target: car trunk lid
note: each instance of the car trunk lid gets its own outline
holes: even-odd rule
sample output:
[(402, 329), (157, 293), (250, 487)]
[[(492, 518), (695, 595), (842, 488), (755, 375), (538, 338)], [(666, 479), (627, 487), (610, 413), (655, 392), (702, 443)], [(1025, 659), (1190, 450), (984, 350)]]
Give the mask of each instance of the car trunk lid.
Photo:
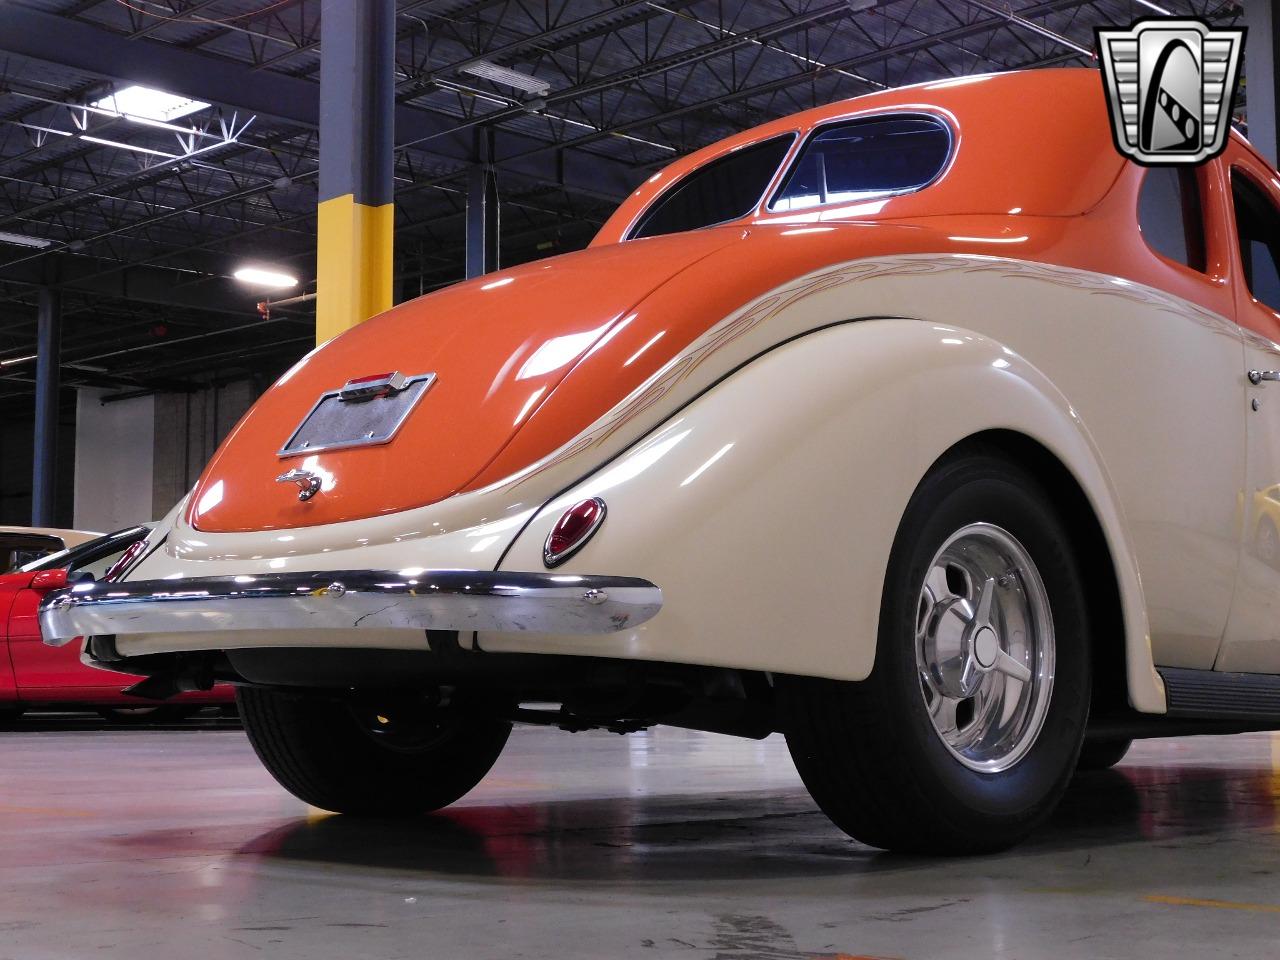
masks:
[[(208, 532), (267, 530), (353, 520), (432, 504), (461, 490), (491, 462), (579, 360), (608, 341), (625, 322), (633, 306), (674, 275), (737, 238), (739, 231), (710, 230), (579, 252), (529, 264), (463, 283), (402, 305), (360, 325), (312, 352), (283, 376), (232, 430), (197, 483), (187, 513), (193, 527)], [(327, 399), (331, 424), (309, 422), (308, 444), (282, 456), (281, 451), (320, 400), (356, 380), (393, 374), (411, 378), (435, 374), (416, 398), (399, 398), (394, 390), (374, 399)], [(376, 417), (377, 405), (398, 402), (410, 409), (389, 441), (367, 437), (396, 420), (393, 416)], [(355, 444), (338, 448), (325, 443), (326, 429), (350, 441), (353, 421), (373, 417)], [(276, 480), (294, 470), (292, 481)]]

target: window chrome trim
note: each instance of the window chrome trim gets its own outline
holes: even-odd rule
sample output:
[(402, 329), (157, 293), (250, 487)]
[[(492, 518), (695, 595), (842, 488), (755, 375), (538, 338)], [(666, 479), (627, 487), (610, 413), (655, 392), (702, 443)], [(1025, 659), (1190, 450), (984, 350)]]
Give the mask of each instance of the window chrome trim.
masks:
[[(763, 210), (766, 214), (796, 215), (843, 206), (909, 195), (923, 191), (944, 178), (950, 171), (957, 155), (958, 136), (950, 117), (943, 113), (920, 109), (906, 110), (896, 109), (857, 114), (826, 121), (810, 130), (796, 150), (791, 154), (789, 163)], [(780, 198), (808, 147), (816, 137), (833, 128), (884, 119), (925, 119), (935, 122), (946, 132), (948, 140), (946, 157), (934, 176), (924, 183), (914, 187), (883, 191), (852, 201), (848, 200), (830, 201), (792, 210), (777, 210), (774, 206)]]

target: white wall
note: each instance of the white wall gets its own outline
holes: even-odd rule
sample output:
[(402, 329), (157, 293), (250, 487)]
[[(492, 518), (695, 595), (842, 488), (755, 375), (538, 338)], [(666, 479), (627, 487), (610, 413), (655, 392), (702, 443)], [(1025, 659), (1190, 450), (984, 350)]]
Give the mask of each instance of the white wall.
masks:
[(238, 381), (205, 388), (184, 394), (164, 393), (155, 395), (152, 516), (164, 516), (191, 488), (220, 443), (249, 407), (261, 389), (248, 381)]
[(153, 519), (153, 464), (155, 440), (155, 396), (146, 396), (103, 404), (99, 398), (110, 391), (82, 387), (78, 392), (75, 457), (74, 526), (78, 529), (108, 532), (136, 523)]

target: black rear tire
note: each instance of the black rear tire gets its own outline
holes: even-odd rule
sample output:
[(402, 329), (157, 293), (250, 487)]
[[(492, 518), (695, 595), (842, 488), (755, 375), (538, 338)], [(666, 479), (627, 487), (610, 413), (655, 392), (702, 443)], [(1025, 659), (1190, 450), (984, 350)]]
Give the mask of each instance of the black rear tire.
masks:
[(473, 789), (495, 764), (509, 736), (512, 723), (470, 706), (459, 695), (418, 697), (400, 695), (356, 700), (242, 687), (236, 691), (240, 717), (255, 752), (271, 774), (290, 793), (313, 806), (339, 813), (381, 817), (413, 816), (448, 806)]
[(0, 730), (11, 726), (22, 716), (25, 711), (25, 707), (21, 706), (5, 706), (0, 708)]
[(1129, 739), (1111, 740), (1103, 740), (1085, 739), (1077, 765), (1079, 771), (1092, 771), (1108, 769), (1121, 762), (1134, 742)]
[[(1049, 494), (1033, 476), (987, 447), (977, 447), (941, 462), (920, 484), (907, 507), (889, 558), (883, 594), (875, 666), (866, 681), (850, 682), (811, 678), (780, 678), (781, 709), (788, 744), (801, 777), (821, 809), (845, 832), (868, 845), (901, 852), (959, 855), (1002, 850), (1020, 841), (1048, 817), (1070, 782), (1083, 736), (1090, 700), (1089, 637), (1083, 586), (1069, 536)], [(1047, 593), (1056, 654), (1052, 687), (1043, 721), (1028, 750), (1008, 768), (991, 773), (976, 770), (958, 760), (929, 719), (916, 650), (921, 588), (940, 547), (956, 532), (972, 524), (993, 524), (1015, 537), (1033, 563)]]

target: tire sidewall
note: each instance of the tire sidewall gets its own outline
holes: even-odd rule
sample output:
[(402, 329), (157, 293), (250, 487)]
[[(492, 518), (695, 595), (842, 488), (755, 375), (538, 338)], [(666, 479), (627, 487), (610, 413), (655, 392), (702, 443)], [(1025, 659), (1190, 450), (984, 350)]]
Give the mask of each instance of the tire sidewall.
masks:
[(419, 750), (393, 749), (363, 730), (357, 715), (342, 696), (238, 687), (237, 701), (244, 728), (258, 757), (281, 785), (308, 804), (336, 812), (370, 816), (412, 816), (450, 805), (475, 787), (498, 759), (511, 730), (511, 721), (465, 708), (450, 718), (450, 728), (438, 742)]
[[(1074, 770), (1088, 716), (1090, 683), (1087, 627), (1083, 588), (1067, 533), (1043, 488), (1028, 474), (1003, 461), (988, 457), (969, 457), (948, 463), (930, 475), (913, 496), (897, 536), (886, 579), (876, 666), (871, 679), (884, 687), (885, 701), (896, 707), (898, 727), (924, 786), (959, 801), (937, 813), (959, 829), (990, 830), (1002, 821), (1011, 829), (1021, 829), (1047, 815)], [(985, 774), (967, 767), (951, 754), (931, 724), (920, 688), (915, 649), (915, 622), (920, 592), (927, 570), (945, 539), (972, 522), (999, 525), (1021, 543), (1034, 561), (1047, 591), (1055, 637), (1055, 668), (1050, 704), (1037, 740), (1025, 756), (1009, 770)]]

